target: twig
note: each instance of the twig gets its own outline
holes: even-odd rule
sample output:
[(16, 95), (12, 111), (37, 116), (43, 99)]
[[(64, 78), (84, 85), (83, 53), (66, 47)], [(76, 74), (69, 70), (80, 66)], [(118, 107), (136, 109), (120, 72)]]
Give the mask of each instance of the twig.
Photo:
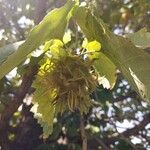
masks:
[(99, 138), (95, 138), (96, 141), (100, 144), (103, 149), (104, 150), (110, 150), (108, 146)]
[(80, 129), (82, 141), (82, 150), (87, 150), (87, 138), (84, 125), (84, 119), (82, 115), (80, 113)]
[(124, 101), (122, 100), (126, 99), (130, 97), (131, 98), (135, 98), (136, 94), (137, 96), (136, 92), (132, 91), (130, 93), (129, 91), (126, 95), (122, 95), (114, 99), (114, 102)]
[[(133, 149), (134, 150), (136, 150), (136, 148), (134, 144), (127, 138), (121, 133), (118, 132), (118, 138), (123, 140), (130, 145)], [(117, 128), (116, 123), (111, 121), (113, 126), (114, 126), (114, 127), (117, 132)]]
[(122, 133), (125, 137), (128, 137), (132, 135), (137, 135), (139, 131), (143, 130), (148, 123), (150, 123), (150, 113), (148, 113), (144, 115), (143, 118), (143, 119), (139, 124), (132, 128), (127, 130)]
[(119, 139), (120, 134), (121, 134), (122, 137), (127, 138), (131, 136), (134, 136), (138, 134), (139, 132), (140, 131), (144, 129), (146, 125), (150, 122), (150, 113), (148, 113), (143, 116), (143, 120), (137, 125), (136, 125), (132, 128), (128, 129), (125, 131), (121, 133), (120, 132), (117, 136), (112, 136), (114, 137), (104, 139), (104, 141), (107, 141), (104, 143), (110, 144), (108, 145), (112, 144), (118, 140), (116, 139)]

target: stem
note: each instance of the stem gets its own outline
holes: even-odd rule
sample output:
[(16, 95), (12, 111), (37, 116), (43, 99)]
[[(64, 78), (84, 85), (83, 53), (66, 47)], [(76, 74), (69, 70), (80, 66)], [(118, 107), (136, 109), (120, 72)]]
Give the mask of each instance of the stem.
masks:
[(87, 150), (87, 138), (84, 125), (84, 119), (82, 115), (80, 113), (80, 129), (82, 141), (82, 150)]
[(95, 139), (101, 146), (103, 149), (104, 150), (110, 150), (108, 146), (99, 138), (97, 139)]

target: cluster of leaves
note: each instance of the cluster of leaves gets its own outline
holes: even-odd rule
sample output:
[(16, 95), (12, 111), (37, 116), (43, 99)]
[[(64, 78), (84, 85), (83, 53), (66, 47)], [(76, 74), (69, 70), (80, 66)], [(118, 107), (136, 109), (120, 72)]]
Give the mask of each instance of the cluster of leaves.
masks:
[[(148, 81), (148, 75), (147, 71), (149, 67), (150, 62), (149, 56), (145, 52), (141, 50), (136, 48), (129, 40), (118, 37), (112, 34), (100, 18), (96, 18), (96, 16), (93, 16), (87, 8), (83, 7), (79, 7), (75, 9), (74, 18), (77, 22), (85, 34), (89, 41), (94, 40), (101, 42), (103, 46), (102, 50), (105, 55), (103, 55), (99, 58), (100, 55), (96, 56), (99, 61), (94, 65), (99, 67), (99, 64), (103, 64), (105, 67), (111, 67), (115, 75), (115, 70), (113, 66), (113, 63), (118, 67), (133, 86), (145, 99), (149, 99), (149, 93), (148, 91), (150, 84)], [(25, 58), (27, 54), (28, 54), (35, 49), (45, 41), (49, 39), (56, 38), (61, 38), (64, 33), (67, 22), (70, 17), (70, 14), (74, 4), (72, 1), (68, 1), (66, 5), (59, 9), (50, 12), (38, 26), (33, 29), (28, 38), (23, 44), (19, 47), (17, 52), (10, 55), (10, 53), (2, 58), (1, 67), (2, 72), (1, 73), (1, 77)], [(114, 85), (115, 78), (108, 78), (111, 76), (107, 72), (111, 71), (108, 68), (104, 69), (100, 68), (100, 73), (102, 69), (103, 75), (109, 75), (105, 77), (112, 81)], [(35, 38), (44, 30), (49, 31), (44, 33), (39, 39)], [(147, 67), (140, 71), (137, 67), (137, 63), (142, 69), (143, 64)], [(76, 15), (82, 13), (84, 15), (78, 16), (80, 15)], [(52, 22), (54, 25), (49, 26)], [(57, 23), (55, 19), (57, 15)], [(137, 55), (131, 55), (134, 53)], [(128, 52), (126, 51), (128, 47)], [(143, 60), (141, 64), (141, 59)], [(13, 59), (13, 64), (11, 63)], [(135, 60), (136, 62), (136, 67), (135, 64)], [(72, 93), (71, 95), (70, 97), (72, 97)], [(61, 26), (60, 24), (61, 21)]]
[(90, 99), (89, 95), (93, 92), (96, 87), (96, 79), (94, 79), (94, 72), (92, 76), (91, 69), (91, 64), (90, 66), (91, 61), (85, 60), (79, 56), (74, 54), (69, 50), (63, 48), (63, 44), (60, 40), (55, 40), (46, 43), (45, 48), (46, 52), (45, 56), (40, 63), (40, 67), (39, 72), (33, 84), (33, 86), (36, 90), (34, 94), (33, 101), (34, 105), (32, 109), (36, 117), (39, 121), (43, 128), (44, 134), (45, 136), (50, 134), (52, 130), (54, 115), (56, 116), (59, 113), (64, 114), (62, 113), (69, 110), (74, 111), (80, 110), (81, 114), (86, 113), (91, 105)]
[[(19, 42), (0, 49), (0, 78), (1, 78), (12, 69), (26, 59), (29, 53), (33, 51), (46, 42), (44, 49), (45, 56), (39, 64), (40, 65), (40, 69), (33, 86), (36, 90), (34, 94), (33, 102), (34, 106), (32, 109), (34, 112), (36, 117), (44, 130), (44, 136), (46, 137), (51, 133), (53, 124), (53, 119), (58, 112), (62, 113), (67, 110), (75, 111), (78, 108), (82, 113), (87, 111), (91, 104), (89, 97), (89, 95), (95, 86), (95, 81), (89, 72), (91, 68), (98, 73), (98, 80), (103, 86), (111, 89), (114, 87), (116, 80), (116, 67), (120, 70), (133, 87), (143, 98), (147, 100), (150, 98), (149, 91), (150, 87), (149, 76), (150, 72), (149, 68), (150, 60), (150, 56), (142, 50), (134, 46), (131, 42), (132, 41), (136, 46), (140, 46), (142, 48), (149, 47), (149, 37), (149, 33), (144, 30), (138, 33), (130, 35), (125, 38), (117, 36), (110, 32), (107, 26), (100, 18), (93, 14), (89, 8), (79, 6), (70, 0), (62, 7), (54, 10), (47, 15), (40, 24), (33, 29), (25, 42)], [(71, 16), (78, 24), (88, 40), (83, 42), (83, 49), (86, 50), (84, 54), (75, 54), (69, 49), (65, 47), (61, 41), (58, 42), (62, 44), (52, 44), (50, 47), (51, 42), (57, 41), (56, 39), (61, 39), (62, 40), (67, 24)], [(95, 100), (100, 100), (103, 109), (107, 112), (109, 108), (106, 101), (110, 101), (108, 103), (113, 99), (112, 92), (98, 88), (98, 93), (91, 98), (95, 96)], [(118, 106), (113, 105), (114, 111), (121, 116), (116, 116), (122, 121), (122, 112), (118, 108)], [(91, 126), (88, 132), (96, 132), (94, 126)], [(86, 58), (80, 57), (87, 55), (90, 62), (85, 62)], [(143, 35), (137, 40), (137, 35), (139, 38), (139, 35)], [(75, 52), (78, 50), (76, 46)], [(98, 126), (97, 121), (95, 126)], [(126, 38), (131, 38), (131, 41), (128, 39)], [(47, 42), (52, 39), (55, 39), (51, 41)]]

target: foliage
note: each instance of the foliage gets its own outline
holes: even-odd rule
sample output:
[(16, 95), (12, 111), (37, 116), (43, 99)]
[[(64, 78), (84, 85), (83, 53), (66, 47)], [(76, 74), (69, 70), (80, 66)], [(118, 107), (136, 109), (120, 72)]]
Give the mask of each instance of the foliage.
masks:
[[(54, 44), (49, 47), (46, 44), (46, 48), (52, 50), (47, 52), (47, 54), (40, 64), (41, 66), (33, 86), (37, 90), (34, 94), (33, 101), (34, 105), (32, 109), (35, 114), (35, 117), (38, 118), (39, 122), (44, 129), (44, 134), (46, 134), (46, 138), (51, 132), (52, 124), (53, 124), (54, 114), (56, 115), (59, 113), (64, 114), (62, 113), (69, 110), (72, 111), (79, 110), (82, 114), (87, 113), (88, 109), (91, 105), (89, 94), (96, 88), (96, 82), (92, 76), (89, 72), (91, 67), (89, 62), (84, 61), (82, 57), (78, 57), (78, 55), (74, 55), (70, 52), (55, 43), (64, 44), (60, 41), (55, 40)], [(35, 111), (35, 107), (38, 109)]]
[(94, 61), (93, 65), (96, 69), (101, 78), (99, 79), (101, 84), (103, 84), (104, 88), (113, 88), (115, 84), (116, 80), (116, 76), (115, 71), (116, 73), (116, 67), (107, 57), (107, 56), (100, 52), (98, 51), (102, 48), (101, 47), (100, 43), (96, 41), (91, 41), (93, 42), (90, 42), (86, 44), (84, 43), (86, 42), (82, 43), (86, 45), (83, 47), (86, 48), (88, 55), (89, 59), (93, 60), (97, 60), (95, 61)]
[[(7, 55), (7, 57), (5, 56), (6, 54), (3, 56), (4, 58), (1, 58), (3, 60), (0, 66), (1, 71), (0, 75), (0, 79), (1, 78), (12, 69), (23, 61), (24, 61), (28, 54), (36, 49), (42, 44), (47, 41), (51, 39), (58, 38), (62, 39), (69, 17), (69, 13), (72, 8), (75, 2), (69, 1), (62, 8), (53, 10), (53, 11), (46, 15), (42, 22), (33, 29), (32, 30), (27, 39), (18, 49), (15, 53), (11, 53), (11, 55), (8, 50)], [(6, 58), (5, 62), (3, 59)], [(44, 32), (47, 31), (49, 32)]]
[[(27, 150), (34, 149), (58, 149), (79, 150), (83, 147), (85, 138), (88, 142), (88, 149), (92, 150), (99, 149), (149, 149), (149, 128), (148, 124), (150, 120), (149, 106), (148, 101), (142, 101), (150, 99), (149, 88), (150, 90), (149, 73), (150, 57), (149, 53), (145, 52), (149, 47), (149, 29), (148, 14), (149, 6), (147, 0), (142, 3), (137, 0), (121, 1), (106, 0), (82, 1), (79, 6), (79, 1), (68, 0), (64, 6), (53, 10), (45, 16), (43, 20), (29, 32), (33, 25), (22, 27), (19, 19), (24, 15), (32, 21), (34, 11), (39, 11), (38, 15), (50, 7), (48, 11), (54, 8), (58, 5), (62, 5), (63, 1), (58, 1), (38, 0), (38, 7), (30, 0), (23, 1), (18, 0), (13, 2), (9, 0), (3, 1), (0, 1), (0, 19), (2, 19), (0, 34), (0, 103), (0, 144), (4, 150), (11, 146), (11, 150), (23, 149)], [(135, 33), (127, 33), (136, 31), (142, 27), (147, 27)], [(5, 75), (15, 67), (18, 69)], [(135, 137), (142, 141), (136, 142)], [(7, 8), (10, 12), (4, 13)], [(113, 34), (115, 33), (121, 34), (120, 36)], [(37, 8), (43, 4), (41, 9)], [(26, 41), (25, 38), (29, 31)], [(33, 115), (36, 119), (38, 120), (34, 120)], [(6, 43), (13, 43), (8, 45)], [(124, 77), (128, 80), (127, 82)]]
[(131, 39), (131, 40), (135, 45), (144, 49), (150, 47), (150, 42), (149, 44), (150, 38), (150, 33), (148, 32), (147, 32), (146, 28), (144, 28), (139, 31), (135, 33), (131, 33), (126, 36)]
[[(103, 47), (102, 46), (103, 52), (120, 70), (121, 70), (124, 75), (132, 85), (141, 95), (144, 99), (149, 100), (150, 98), (149, 92), (150, 86), (149, 80), (148, 80), (150, 72), (149, 66), (150, 62), (150, 56), (142, 50), (135, 47), (129, 40), (115, 35), (110, 32), (107, 27), (101, 19), (93, 16), (92, 15), (89, 11), (89, 10), (83, 7), (81, 7), (77, 10), (76, 14), (80, 14), (82, 12), (82, 16), (76, 15), (75, 14), (75, 18), (77, 22), (80, 26), (83, 31), (86, 35), (89, 40), (91, 40), (95, 39), (100, 42), (102, 43)], [(142, 67), (142, 70), (138, 69)]]

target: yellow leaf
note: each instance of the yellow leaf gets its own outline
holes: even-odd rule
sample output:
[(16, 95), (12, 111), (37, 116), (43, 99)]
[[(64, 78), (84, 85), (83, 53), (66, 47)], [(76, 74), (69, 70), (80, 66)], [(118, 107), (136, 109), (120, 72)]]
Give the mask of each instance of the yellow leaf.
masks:
[(86, 46), (86, 48), (88, 52), (95, 52), (100, 51), (101, 47), (101, 45), (98, 41), (94, 40), (95, 41), (89, 42)]
[(71, 41), (71, 32), (69, 31), (65, 33), (63, 37), (63, 41), (65, 45), (66, 44)]
[(87, 50), (87, 54), (90, 59), (95, 59), (99, 58), (99, 53), (101, 48), (101, 44), (95, 40), (88, 43), (87, 39), (86, 38), (83, 42), (82, 46)]

